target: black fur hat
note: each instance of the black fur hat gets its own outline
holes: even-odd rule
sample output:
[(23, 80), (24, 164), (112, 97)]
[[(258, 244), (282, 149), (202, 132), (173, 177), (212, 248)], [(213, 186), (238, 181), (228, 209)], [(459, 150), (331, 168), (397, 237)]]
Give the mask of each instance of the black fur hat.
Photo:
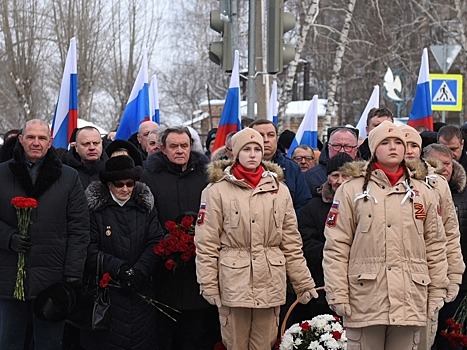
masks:
[(130, 142), (125, 140), (118, 139), (113, 141), (109, 144), (106, 146), (105, 151), (109, 158), (111, 157), (113, 152), (121, 149), (125, 149), (133, 160), (136, 166), (137, 165), (142, 166), (143, 164), (143, 159), (141, 154), (133, 143)]
[(144, 169), (140, 166), (136, 166), (132, 158), (128, 156), (123, 155), (109, 158), (105, 164), (105, 170), (98, 175), (102, 183), (104, 183), (127, 179), (139, 180), (141, 177)]
[(326, 174), (328, 175), (335, 171), (338, 171), (340, 167), (349, 162), (353, 161), (352, 157), (348, 155), (349, 154), (342, 152), (340, 152), (333, 157), (329, 159), (328, 160), (326, 167)]
[(33, 303), (33, 309), (36, 316), (40, 319), (52, 322), (57, 322), (65, 320), (70, 314), (76, 303), (76, 294), (73, 288), (68, 284), (64, 282), (57, 282), (39, 293)]

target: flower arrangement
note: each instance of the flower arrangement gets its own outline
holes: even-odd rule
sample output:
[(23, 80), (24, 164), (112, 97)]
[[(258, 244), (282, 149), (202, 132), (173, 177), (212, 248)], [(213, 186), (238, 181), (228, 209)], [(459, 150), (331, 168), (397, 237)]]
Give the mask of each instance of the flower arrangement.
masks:
[(293, 325), (287, 330), (285, 332), (280, 342), (279, 350), (303, 350), (307, 349), (326, 350), (334, 349), (338, 350), (347, 348), (347, 342), (346, 333), (339, 317), (327, 314), (315, 316), (312, 320), (307, 320)]
[(446, 320), (447, 328), (441, 332), (441, 336), (445, 337), (450, 344), (454, 348), (458, 348), (467, 346), (467, 332), (466, 328), (467, 324), (467, 296), (462, 300), (453, 317)]
[(165, 224), (165, 228), (169, 231), (165, 238), (161, 239), (154, 248), (155, 254), (160, 255), (165, 262), (165, 269), (175, 271), (177, 267), (195, 257), (196, 253), (194, 242), (194, 235), (195, 229), (194, 218), (190, 215), (185, 215), (179, 224), (173, 221), (167, 221)]
[[(161, 308), (162, 307), (169, 309), (177, 313), (180, 313), (180, 311), (170, 306), (160, 302), (154, 299), (152, 299), (140, 293), (135, 291), (138, 296), (146, 302), (154, 307), (159, 311), (171, 319), (175, 322), (177, 322), (177, 320)], [(114, 281), (111, 277), (109, 272), (105, 272), (102, 276), (99, 282), (99, 287), (102, 288), (112, 287), (121, 288), (121, 287), (118, 281)]]
[[(31, 214), (33, 209), (37, 208), (38, 204), (37, 200), (33, 198), (27, 197), (23, 197), (19, 196), (11, 199), (11, 205), (15, 207), (17, 216), (18, 226), (18, 231), (20, 235), (24, 236), (28, 236), (28, 230), (30, 222)], [(26, 275), (25, 269), (27, 258), (27, 254), (20, 252), (18, 254), (17, 273), (15, 286), (13, 296), (16, 299), (24, 301), (25, 299), (24, 286), (24, 282)]]

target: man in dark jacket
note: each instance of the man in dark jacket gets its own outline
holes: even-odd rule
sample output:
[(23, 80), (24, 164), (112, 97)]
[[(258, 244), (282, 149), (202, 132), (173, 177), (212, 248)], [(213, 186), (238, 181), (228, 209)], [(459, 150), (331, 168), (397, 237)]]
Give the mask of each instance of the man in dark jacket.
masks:
[[(19, 143), (15, 149), (13, 159), (0, 165), (0, 208), (0, 286), (0, 349), (23, 349), (27, 324), (27, 320), (32, 319), (35, 349), (61, 349), (64, 321), (51, 323), (32, 315), (32, 304), (38, 293), (57, 282), (64, 281), (76, 286), (82, 281), (87, 247), (89, 240), (89, 216), (86, 199), (77, 173), (74, 169), (62, 164), (51, 147), (50, 129), (44, 121), (36, 119), (27, 122), (19, 139)], [(31, 197), (38, 201), (38, 206), (32, 213), (27, 237), (19, 234), (16, 210), (10, 203), (11, 199), (18, 196)], [(25, 301), (20, 301), (13, 299), (17, 270), (18, 252), (27, 253), (26, 276), (24, 283)]]
[(256, 130), (262, 135), (264, 143), (264, 152), (263, 159), (267, 161), (271, 161), (279, 165), (284, 170), (285, 182), (290, 192), (297, 217), (300, 217), (301, 211), (311, 198), (310, 192), (300, 168), (296, 162), (291, 159), (286, 157), (282, 152), (278, 151), (278, 132), (277, 127), (273, 122), (266, 119), (259, 119), (250, 124), (250, 127)]
[[(192, 139), (190, 131), (184, 126), (168, 128), (161, 134), (162, 150), (151, 155), (147, 160), (141, 181), (146, 183), (154, 195), (156, 207), (161, 225), (164, 227), (167, 221), (175, 221), (178, 216), (185, 212), (198, 212), (201, 194), (207, 183), (205, 168), (209, 161), (204, 155), (192, 151)], [(156, 270), (155, 279), (157, 300), (181, 311), (177, 318), (179, 322), (175, 323), (162, 314), (158, 313), (158, 349), (165, 350), (191, 349), (195, 350), (212, 349), (215, 342), (220, 340), (220, 333), (217, 309), (204, 300), (200, 293), (199, 284), (197, 283), (194, 259), (179, 267), (174, 271), (169, 271), (161, 263)]]
[[(444, 167), (442, 174), (448, 182), (456, 209), (459, 223), (459, 229), (461, 234), (460, 243), (464, 262), (467, 266), (467, 195), (466, 184), (467, 180), (466, 173), (462, 165), (453, 158), (452, 152), (447, 146), (439, 144), (431, 144), (424, 148), (423, 151), (425, 157), (438, 160)], [(439, 312), (438, 320), (438, 331), (435, 340), (435, 347), (438, 349), (451, 349), (449, 343), (439, 333), (446, 328), (445, 321), (449, 318), (453, 317), (455, 312), (462, 300), (467, 294), (467, 272), (464, 272), (458, 295), (454, 301), (446, 303)]]
[(103, 146), (100, 132), (95, 127), (87, 126), (79, 129), (76, 133), (76, 145), (64, 154), (62, 162), (78, 171), (83, 189), (86, 189), (91, 182), (99, 180), (99, 173), (104, 170), (105, 163), (108, 158), (106, 153), (103, 152)]

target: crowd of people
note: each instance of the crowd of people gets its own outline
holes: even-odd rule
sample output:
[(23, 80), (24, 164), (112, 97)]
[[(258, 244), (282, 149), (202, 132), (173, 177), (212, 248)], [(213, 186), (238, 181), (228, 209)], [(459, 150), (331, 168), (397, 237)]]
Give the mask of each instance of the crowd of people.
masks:
[[(393, 124), (392, 112), (385, 108), (371, 109), (367, 121), (367, 138), (362, 140), (352, 127), (336, 127), (329, 129), (326, 142), (315, 149), (303, 144), (294, 149), (290, 158), (286, 155), (294, 134), (287, 130), (280, 135), (275, 123), (259, 118), (240, 131), (228, 134), (223, 146), (213, 151), (217, 129), (210, 130), (203, 149), (199, 135), (185, 126), (162, 127), (151, 121), (141, 123), (138, 131), (127, 140), (113, 140), (111, 135), (103, 137), (93, 126), (75, 130), (68, 150), (53, 148), (48, 124), (33, 118), (20, 129), (9, 132), (0, 151), (0, 205), (0, 349), (41, 349), (270, 350), (276, 345), (285, 312), (297, 298), (300, 302), (288, 320), (288, 325), (322, 314), (340, 315), (347, 330), (348, 349), (452, 349), (440, 333), (467, 293), (467, 282), (463, 280), (467, 245), (467, 149), (462, 128), (445, 124), (436, 133)], [(88, 288), (95, 284), (98, 270), (106, 275), (111, 304), (110, 329), (94, 331), (73, 319)], [(175, 225), (185, 225), (188, 219), (197, 255), (172, 266), (154, 249)], [(31, 212), (27, 235), (20, 234), (17, 211), (10, 201), (18, 196), (35, 198), (39, 204)], [(17, 284), (18, 256), (26, 255), (25, 301), (12, 297)]]

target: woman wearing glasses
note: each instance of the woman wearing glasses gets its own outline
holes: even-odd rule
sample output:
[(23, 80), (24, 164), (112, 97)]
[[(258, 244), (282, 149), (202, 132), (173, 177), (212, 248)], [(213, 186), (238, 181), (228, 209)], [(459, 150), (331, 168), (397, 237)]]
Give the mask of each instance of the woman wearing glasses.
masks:
[(139, 181), (143, 170), (140, 166), (135, 166), (133, 159), (125, 155), (112, 157), (106, 162), (104, 171), (100, 173), (100, 182), (92, 182), (86, 191), (91, 217), (91, 241), (88, 248), (87, 271), (92, 277), (96, 270), (98, 251), (104, 251), (103, 271), (109, 273), (112, 280), (107, 288), (110, 288), (111, 310), (111, 331), (94, 333), (90, 332), (81, 332), (81, 343), (87, 349), (153, 349), (155, 342), (154, 308), (144, 301), (139, 294), (154, 298), (153, 284), (150, 280), (158, 258), (153, 251), (153, 247), (163, 236), (163, 231), (159, 223), (154, 205), (154, 198), (149, 188)]
[(442, 305), (448, 284), (445, 248), (446, 240), (435, 193), (425, 184), (426, 168), (407, 166), (404, 159), (406, 144), (403, 132), (391, 122), (384, 121), (369, 133), (369, 143), (372, 156), (369, 162), (354, 162), (344, 170), (351, 179), (345, 182), (337, 189), (326, 221), (323, 263), (326, 297), (331, 309), (343, 317), (347, 329), (348, 349), (368, 350), (372, 349), (397, 350), (419, 349), (420, 330)]

